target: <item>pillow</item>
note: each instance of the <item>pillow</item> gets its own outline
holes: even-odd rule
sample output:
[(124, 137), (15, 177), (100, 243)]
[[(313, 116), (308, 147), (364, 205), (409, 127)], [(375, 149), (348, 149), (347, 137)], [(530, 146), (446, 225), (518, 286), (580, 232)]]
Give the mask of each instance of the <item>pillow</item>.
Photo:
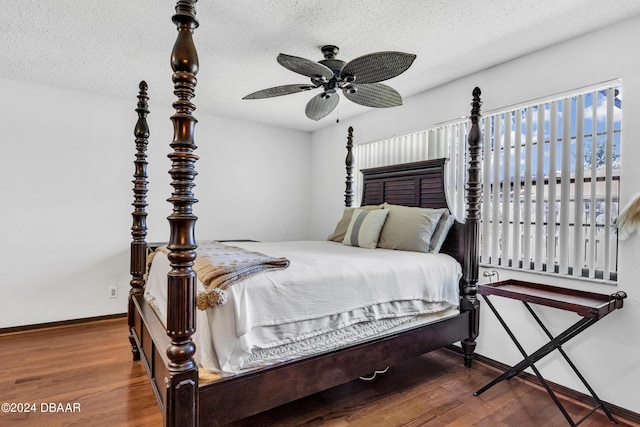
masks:
[(455, 218), (447, 209), (442, 215), (439, 220), (431, 239), (429, 253), (438, 253), (440, 250), (447, 236), (449, 231), (455, 222)]
[(356, 208), (353, 212), (351, 220), (347, 229), (343, 243), (347, 245), (373, 249), (377, 247), (378, 240), (389, 211), (385, 209), (368, 210)]
[[(344, 209), (342, 217), (338, 223), (333, 233), (327, 237), (327, 240), (332, 241), (338, 242), (342, 243), (346, 234), (346, 232), (351, 220), (353, 212), (356, 208), (352, 207), (348, 207)], [(369, 206), (363, 206), (358, 209), (370, 210), (382, 209), (382, 205), (371, 205)]]
[(388, 218), (379, 237), (378, 246), (382, 248), (412, 251), (419, 252), (429, 252), (431, 239), (440, 218), (447, 208), (438, 209), (421, 208), (387, 204), (385, 202), (385, 209), (389, 210)]

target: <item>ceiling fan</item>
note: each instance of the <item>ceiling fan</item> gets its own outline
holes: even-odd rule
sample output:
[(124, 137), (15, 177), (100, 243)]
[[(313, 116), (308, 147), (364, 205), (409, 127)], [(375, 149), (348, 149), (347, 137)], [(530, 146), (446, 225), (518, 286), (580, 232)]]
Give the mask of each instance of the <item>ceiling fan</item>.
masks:
[(331, 113), (337, 107), (339, 100), (338, 90), (341, 89), (346, 98), (358, 104), (369, 107), (384, 108), (402, 105), (402, 97), (396, 90), (380, 82), (395, 77), (408, 69), (416, 58), (414, 54), (392, 51), (382, 51), (361, 56), (347, 63), (336, 58), (340, 48), (333, 45), (327, 45), (320, 48), (325, 59), (318, 62), (299, 57), (282, 54), (278, 54), (277, 61), (284, 67), (292, 71), (310, 78), (312, 84), (291, 84), (264, 89), (247, 95), (242, 99), (259, 99), (286, 95), (321, 88), (322, 92), (311, 99), (307, 104), (305, 110), (306, 116), (313, 120), (319, 120)]

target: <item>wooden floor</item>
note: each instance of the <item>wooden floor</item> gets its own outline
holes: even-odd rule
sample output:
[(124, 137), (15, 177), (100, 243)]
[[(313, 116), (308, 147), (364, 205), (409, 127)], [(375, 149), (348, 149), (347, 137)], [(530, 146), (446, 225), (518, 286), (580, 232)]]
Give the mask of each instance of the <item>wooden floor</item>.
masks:
[[(25, 410), (25, 405), (31, 412), (4, 412), (0, 413), (0, 426), (24, 427), (91, 426), (162, 426), (162, 419), (141, 362), (132, 362), (125, 318), (86, 324), (11, 334), (0, 336), (0, 358), (2, 365), (0, 376), (0, 402), (13, 404), (11, 410)], [(499, 384), (479, 397), (474, 397), (472, 393), (497, 375), (494, 369), (477, 362), (471, 370), (462, 367), (460, 356), (447, 350), (438, 350), (390, 370), (373, 381), (358, 380), (232, 424), (236, 427), (284, 426), (375, 427), (408, 426), (515, 426), (519, 427), (566, 426), (567, 422), (545, 392), (519, 379), (513, 379)], [(600, 411), (579, 425), (587, 427), (611, 425)], [(576, 421), (589, 411), (576, 403), (566, 402), (567, 409)], [(619, 420), (619, 426), (639, 426)]]

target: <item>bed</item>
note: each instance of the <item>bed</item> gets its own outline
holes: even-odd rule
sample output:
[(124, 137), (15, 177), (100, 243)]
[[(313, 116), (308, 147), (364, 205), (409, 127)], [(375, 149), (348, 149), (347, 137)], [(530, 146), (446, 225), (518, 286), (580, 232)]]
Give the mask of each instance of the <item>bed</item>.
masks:
[[(171, 161), (172, 192), (169, 200), (174, 206), (169, 218), (170, 238), (161, 255), (156, 254), (149, 270), (147, 263), (150, 245), (146, 241), (147, 149), (149, 130), (146, 120), (148, 112), (148, 89), (144, 81), (140, 84), (136, 111), (139, 117), (134, 130), (136, 146), (131, 254), (131, 284), (128, 319), (133, 358), (144, 364), (167, 426), (209, 426), (222, 425), (349, 381), (441, 347), (460, 341), (466, 367), (470, 368), (478, 332), (479, 308), (476, 292), (478, 265), (480, 182), (479, 166), (480, 142), (478, 123), (480, 111), (480, 89), (474, 88), (468, 142), (467, 212), (464, 222), (454, 221), (437, 253), (419, 253), (392, 248), (365, 249), (357, 239), (348, 244), (346, 238), (323, 242), (223, 242), (223, 246), (275, 256), (285, 255), (288, 265), (284, 268), (259, 273), (226, 290), (226, 300), (220, 307), (199, 309), (195, 305), (204, 289), (194, 270), (197, 253), (210, 246), (213, 252), (220, 243), (196, 241), (194, 230), (197, 218), (193, 215), (195, 164), (194, 132), (196, 120), (192, 114), (198, 64), (192, 34), (198, 25), (195, 15), (195, 0), (179, 0), (173, 18), (178, 30), (171, 61), (176, 95)], [(390, 269), (408, 275), (409, 266), (400, 268), (400, 255), (405, 251), (409, 256), (443, 260), (449, 269), (440, 275), (449, 286), (437, 308), (424, 308), (421, 301), (432, 297), (401, 296), (408, 303), (401, 307), (401, 316), (386, 316), (392, 308), (376, 305), (373, 317), (391, 321), (382, 326), (371, 327), (351, 341), (315, 348), (316, 342), (294, 355), (277, 351), (272, 359), (247, 360), (230, 351), (228, 357), (219, 357), (228, 347), (223, 342), (211, 345), (210, 355), (206, 356), (207, 341), (225, 321), (221, 319), (225, 311), (257, 317), (254, 305), (242, 300), (249, 289), (260, 288), (259, 280), (293, 274), (296, 290), (307, 289), (301, 282), (311, 276), (314, 284), (321, 280), (299, 269), (308, 250), (315, 257), (327, 253), (332, 261), (317, 261), (321, 265), (364, 252), (392, 260)], [(437, 210), (448, 207), (445, 195), (445, 159), (432, 160), (363, 170), (362, 206), (372, 206), (376, 213), (367, 217), (379, 217), (378, 211), (409, 208)], [(363, 212), (353, 207), (353, 129), (349, 128), (347, 139), (345, 209), (352, 217)], [(350, 293), (331, 300), (309, 302), (308, 294), (291, 295), (290, 305), (304, 308), (350, 302)], [(396, 288), (413, 289), (415, 275), (433, 277), (438, 274), (418, 269), (412, 276), (398, 276)], [(265, 325), (265, 320), (252, 324), (234, 317), (235, 329), (253, 332), (255, 324)], [(362, 304), (353, 302), (348, 308), (348, 317), (362, 315)], [(300, 334), (299, 328), (284, 332), (295, 341)], [(154, 276), (165, 276), (164, 285), (151, 284)], [(434, 312), (437, 318), (424, 319), (426, 312)], [(409, 258), (408, 265), (418, 264), (418, 258)], [(370, 284), (370, 278), (361, 277), (361, 284)], [(352, 286), (357, 286), (353, 277), (345, 279)], [(264, 339), (258, 333), (250, 339)], [(347, 321), (348, 326), (360, 323)], [(307, 335), (319, 335), (314, 330)]]

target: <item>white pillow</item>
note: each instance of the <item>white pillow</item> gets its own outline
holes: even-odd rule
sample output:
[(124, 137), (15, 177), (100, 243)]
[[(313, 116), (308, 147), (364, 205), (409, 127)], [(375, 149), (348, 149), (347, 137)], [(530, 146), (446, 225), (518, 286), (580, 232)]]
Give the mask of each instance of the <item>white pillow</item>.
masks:
[(353, 213), (343, 241), (345, 245), (355, 246), (372, 249), (377, 247), (378, 240), (389, 211), (385, 209), (367, 210), (356, 208)]

